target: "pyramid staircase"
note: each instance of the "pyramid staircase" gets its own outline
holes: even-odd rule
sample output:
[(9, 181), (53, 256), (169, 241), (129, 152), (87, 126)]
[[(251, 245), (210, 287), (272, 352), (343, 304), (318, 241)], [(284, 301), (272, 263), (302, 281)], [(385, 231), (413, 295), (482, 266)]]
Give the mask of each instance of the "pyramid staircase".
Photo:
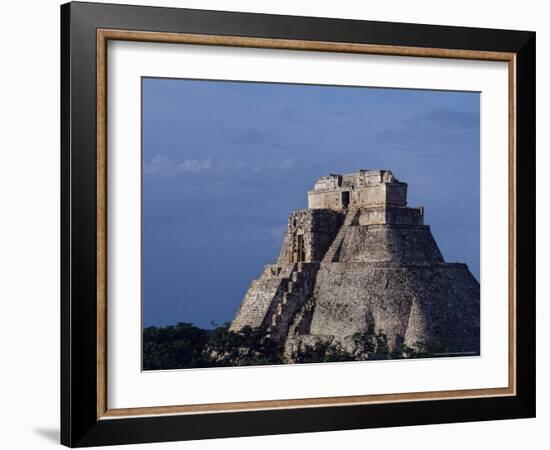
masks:
[(334, 262), (338, 260), (339, 252), (343, 241), (347, 232), (348, 227), (354, 225), (359, 214), (359, 208), (350, 208), (347, 213), (344, 221), (337, 234), (323, 258), (322, 262), (327, 263)]
[(262, 325), (269, 314), (270, 308), (274, 299), (278, 298), (281, 292), (286, 292), (288, 283), (291, 281), (292, 274), (296, 269), (295, 264), (284, 266), (273, 264), (265, 266), (261, 276), (257, 279), (252, 281), (240, 307), (236, 318), (230, 326), (230, 330), (237, 331), (245, 325), (248, 325), (254, 328)]
[(305, 300), (311, 296), (316, 273), (319, 267), (319, 263), (297, 263), (279, 297), (274, 303), (271, 310), (271, 317), (266, 317), (267, 323), (268, 335), (272, 338), (277, 339), (286, 337), (289, 328), (296, 313), (302, 306)]
[(289, 306), (294, 303), (293, 300), (298, 286), (301, 280), (303, 269), (303, 264), (298, 263), (295, 270), (293, 271), (279, 300), (275, 305), (274, 312), (271, 318), (270, 328), (274, 328), (279, 327), (284, 317), (288, 315)]

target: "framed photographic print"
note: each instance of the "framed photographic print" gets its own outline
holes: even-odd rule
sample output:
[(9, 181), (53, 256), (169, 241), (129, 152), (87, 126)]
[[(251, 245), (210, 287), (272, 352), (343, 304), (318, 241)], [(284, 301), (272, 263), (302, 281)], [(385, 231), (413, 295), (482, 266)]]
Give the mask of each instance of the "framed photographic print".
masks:
[(535, 33), (529, 32), (85, 3), (62, 5), (62, 249), (62, 444), (84, 446), (531, 417), (535, 416)]

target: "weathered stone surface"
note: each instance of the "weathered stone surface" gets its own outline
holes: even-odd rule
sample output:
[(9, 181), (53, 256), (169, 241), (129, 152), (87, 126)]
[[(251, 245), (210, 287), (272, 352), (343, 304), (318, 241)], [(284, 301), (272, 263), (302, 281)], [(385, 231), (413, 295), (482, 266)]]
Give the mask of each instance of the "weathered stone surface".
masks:
[(308, 191), (308, 208), (313, 209), (329, 209), (340, 210), (353, 207), (372, 207), (376, 206), (397, 207), (406, 207), (407, 184), (399, 181), (394, 177), (391, 171), (383, 170), (361, 170), (353, 174), (331, 175), (320, 178), (315, 184), (313, 190)]
[(330, 335), (342, 338), (358, 333), (366, 333), (371, 325), (374, 330), (386, 334), (391, 349), (402, 342), (412, 347), (420, 343), (435, 345), (444, 352), (475, 352), (479, 347), (479, 285), (463, 264), (418, 265), (386, 267), (367, 263), (333, 263), (322, 266), (317, 274), (314, 293), (315, 307), (311, 313), (309, 330), (304, 330), (303, 334)]
[(443, 258), (432, 235), (428, 226), (400, 226), (371, 225), (367, 226), (351, 226), (343, 239), (339, 262), (393, 262), (406, 264), (419, 263), (425, 264), (443, 262)]
[(291, 264), (285, 266), (271, 265), (266, 265), (260, 279), (253, 280), (240, 307), (236, 318), (232, 323), (230, 329), (235, 330), (240, 329), (246, 325), (256, 328), (264, 325), (265, 320), (270, 308), (276, 300), (281, 299), (286, 289), (295, 265)]
[(286, 264), (294, 262), (320, 262), (332, 242), (340, 227), (344, 219), (344, 214), (336, 211), (323, 209), (311, 210), (313, 209), (304, 209), (291, 212), (288, 222), (288, 227), (284, 239), (283, 244), (278, 261), (279, 264)]
[(428, 346), (442, 353), (479, 354), (479, 284), (465, 264), (445, 263), (429, 227), (423, 223), (423, 207), (411, 208), (406, 206), (407, 183), (399, 182), (390, 171), (361, 171), (356, 174), (323, 176), (308, 194), (310, 209), (294, 211), (289, 218), (288, 228), (277, 264), (268, 265), (258, 280), (253, 281), (231, 326), (234, 331), (246, 325), (264, 328), (267, 334), (285, 344), (287, 355), (300, 348), (320, 342), (338, 345), (361, 358), (361, 349), (354, 336), (372, 332), (385, 334), (390, 350), (404, 344), (412, 348)]

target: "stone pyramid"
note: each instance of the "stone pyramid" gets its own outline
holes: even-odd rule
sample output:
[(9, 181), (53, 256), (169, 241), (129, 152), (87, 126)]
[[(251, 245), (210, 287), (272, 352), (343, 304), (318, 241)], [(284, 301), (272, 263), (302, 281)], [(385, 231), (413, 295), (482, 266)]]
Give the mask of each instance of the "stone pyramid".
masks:
[(354, 336), (371, 333), (384, 334), (390, 351), (404, 345), (410, 348), (436, 348), (439, 355), (478, 355), (480, 350), (479, 310), (480, 302), (480, 285), (465, 264), (445, 262), (428, 226), (424, 224), (424, 207), (407, 208), (407, 184), (399, 181), (387, 170), (362, 170), (352, 174), (326, 176), (319, 179), (308, 193), (308, 208), (291, 212), (279, 259), (266, 266), (260, 277), (252, 282), (230, 327), (234, 332), (245, 326), (260, 327), (272, 338), (284, 344), (288, 354), (304, 345), (312, 345), (320, 341), (338, 344), (350, 352), (358, 352)]

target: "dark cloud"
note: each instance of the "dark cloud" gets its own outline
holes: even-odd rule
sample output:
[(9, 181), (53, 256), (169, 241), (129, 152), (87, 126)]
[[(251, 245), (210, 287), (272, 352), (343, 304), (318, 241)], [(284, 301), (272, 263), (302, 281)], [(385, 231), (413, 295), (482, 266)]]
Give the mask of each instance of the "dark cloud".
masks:
[(372, 142), (388, 147), (405, 149), (409, 152), (435, 157), (449, 157), (443, 150), (460, 152), (465, 150), (464, 140), (467, 139), (479, 147), (479, 142), (475, 142), (475, 138), (479, 135), (479, 113), (458, 111), (442, 108), (438, 108), (416, 117), (404, 120), (377, 133)]

